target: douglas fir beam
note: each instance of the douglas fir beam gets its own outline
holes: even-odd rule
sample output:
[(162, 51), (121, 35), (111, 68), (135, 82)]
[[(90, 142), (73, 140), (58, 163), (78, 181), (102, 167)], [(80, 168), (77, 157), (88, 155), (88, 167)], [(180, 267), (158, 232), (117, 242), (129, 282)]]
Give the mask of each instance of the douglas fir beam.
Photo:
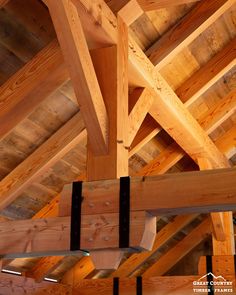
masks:
[(144, 11), (156, 10), (159, 9), (163, 8), (167, 8), (171, 6), (181, 5), (183, 4), (187, 4), (200, 1), (202, 0), (179, 0), (175, 1), (171, 0), (138, 0), (138, 2)]
[[(212, 132), (223, 122), (228, 119), (231, 115), (236, 109), (236, 98), (235, 91), (231, 91), (226, 97), (221, 100), (214, 106), (201, 116), (198, 121), (201, 126), (205, 131), (208, 135)], [(157, 175), (166, 172), (180, 160), (184, 157), (185, 153), (176, 143), (173, 143), (166, 148), (154, 159), (140, 170), (140, 171), (136, 174), (140, 176), (145, 175)], [(234, 138), (235, 126), (227, 132), (223, 138), (216, 141), (215, 144), (218, 148), (220, 152), (226, 155), (228, 159), (235, 153), (234, 145), (232, 145)], [(196, 163), (198, 163), (198, 159), (196, 159)]]
[(108, 149), (108, 120), (106, 108), (103, 99), (91, 58), (82, 26), (76, 9), (71, 1), (63, 0), (58, 1), (48, 0), (48, 4), (51, 15), (63, 53), (67, 64), (77, 99), (79, 103), (81, 112), (88, 132), (89, 141), (91, 142), (91, 148), (96, 155), (106, 154)]
[[(137, 88), (132, 93), (129, 98), (129, 107), (132, 107), (131, 108), (128, 119), (128, 136), (126, 144), (130, 147), (132, 142), (141, 126), (153, 102), (153, 98), (151, 93), (147, 89)], [(155, 121), (153, 122), (156, 123)]]
[(34, 279), (22, 277), (24, 276), (11, 275), (3, 273), (0, 273), (0, 289), (2, 294), (7, 295), (11, 295), (15, 294), (20, 295), (35, 295), (33, 294), (42, 295), (49, 295), (53, 294), (58, 295), (72, 295), (72, 287), (67, 285), (61, 284), (56, 284), (58, 283), (53, 284), (50, 282), (45, 282), (37, 283), (33, 280)]
[(112, 273), (111, 277), (128, 277), (143, 264), (160, 248), (169, 240), (173, 237), (187, 225), (197, 217), (197, 215), (191, 214), (193, 215), (188, 215), (178, 216), (171, 222), (162, 228), (156, 235), (155, 241), (152, 250), (147, 252), (139, 253), (132, 254), (124, 263), (122, 263), (118, 269)]
[(236, 49), (236, 38), (231, 41), (212, 58), (203, 66), (197, 71), (179, 87), (176, 91), (176, 93), (181, 100), (187, 108), (189, 106), (200, 96), (209, 88), (229, 71), (236, 63), (236, 57), (235, 53)]
[(159, 276), (163, 275), (169, 270), (179, 261), (199, 244), (199, 243), (211, 235), (211, 223), (209, 218), (208, 218), (195, 228), (185, 237), (173, 247), (163, 255), (149, 268), (143, 273), (143, 277), (150, 277)]
[[(235, 182), (236, 172), (235, 168), (224, 169), (210, 170), (177, 174), (172, 174), (153, 177), (139, 178), (131, 179), (130, 194), (131, 197), (130, 202), (131, 207), (130, 218), (130, 241), (129, 246), (138, 249), (150, 249), (145, 238), (145, 233), (148, 225), (146, 216), (146, 212), (154, 215), (167, 214), (182, 214), (195, 212), (202, 213), (233, 210), (236, 206), (236, 186)], [(91, 250), (106, 249), (108, 248), (119, 249), (119, 180), (105, 180), (101, 181), (87, 182), (83, 183), (83, 195), (84, 199), (82, 204), (81, 235), (80, 249)], [(70, 242), (71, 222), (70, 217), (58, 217), (45, 219), (4, 222), (0, 223), (0, 255), (5, 258), (9, 258), (33, 255), (41, 255), (70, 254)], [(98, 230), (100, 234), (95, 237), (93, 233)], [(95, 225), (90, 227), (88, 224)]]
[[(225, 212), (217, 213), (219, 214), (213, 212), (211, 215), (212, 222), (214, 235), (212, 236), (213, 242), (213, 254), (216, 255), (234, 255), (235, 253), (234, 231), (233, 228), (233, 217), (232, 212)], [(205, 158), (199, 158), (198, 162), (200, 170), (203, 170), (212, 169), (211, 163)]]
[(175, 55), (179, 53), (181, 50), (187, 46), (197, 37), (212, 24), (234, 4), (235, 0), (202, 0), (204, 1), (199, 1), (197, 5), (171, 29), (158, 41), (151, 47), (145, 52), (157, 69), (160, 69), (173, 59)]
[[(119, 279), (119, 294), (126, 295), (135, 294), (154, 295), (152, 294), (170, 295), (192, 295), (196, 294), (193, 289), (193, 282), (198, 280), (200, 276), (165, 276), (167, 277), (160, 276), (156, 276), (158, 277), (146, 278), (147, 277), (142, 278), (142, 293), (137, 287), (137, 281), (141, 278), (123, 278)], [(86, 279), (81, 281), (76, 290), (78, 290), (80, 295), (94, 295), (94, 289), (97, 295), (109, 295), (113, 294), (113, 290), (114, 281), (111, 277), (107, 279), (102, 279), (90, 280)], [(235, 278), (231, 275), (227, 275), (229, 276), (225, 276), (226, 280), (233, 282), (233, 291), (231, 294), (236, 294), (235, 289)]]
[(235, 136), (236, 132), (236, 126), (235, 126), (230, 129), (218, 139), (215, 142), (219, 149), (230, 159), (236, 152), (236, 140)]
[[(176, 90), (176, 93), (186, 107), (191, 107), (195, 100), (201, 95), (210, 87), (221, 77), (229, 71), (235, 64), (235, 55), (236, 39), (233, 39), (218, 53), (188, 79)], [(132, 155), (136, 153), (141, 147), (155, 136), (157, 135), (161, 128), (158, 124), (149, 114), (145, 119), (133, 141), (130, 150), (129, 154)], [(230, 95), (233, 97), (226, 100), (224, 105), (219, 103), (219, 107), (221, 107), (221, 111), (225, 109), (228, 105), (228, 111), (230, 115), (235, 109), (235, 107), (230, 105), (234, 100), (234, 91), (232, 91)], [(208, 130), (209, 133), (213, 131), (213, 128), (222, 123), (222, 120), (218, 121), (216, 116), (216, 125), (212, 124), (212, 130)], [(202, 126), (205, 131), (205, 123)], [(209, 112), (210, 115), (210, 109)]]
[(35, 151), (24, 161), (17, 166), (14, 170), (3, 179), (0, 183), (1, 196), (0, 197), (0, 210), (2, 210), (18, 197), (20, 193), (22, 193), (27, 186), (31, 184), (35, 179), (41, 177), (48, 168), (52, 166), (60, 159), (71, 149), (74, 147), (85, 138), (86, 134), (84, 129), (84, 125), (82, 121), (81, 114), (77, 113), (55, 133)]
[(54, 91), (62, 85), (65, 81), (69, 79), (69, 75), (64, 63), (64, 61), (57, 41), (55, 39), (46, 47), (40, 51), (37, 55), (0, 87), (0, 133), (0, 139), (2, 139), (21, 121), (28, 115), (47, 97)]

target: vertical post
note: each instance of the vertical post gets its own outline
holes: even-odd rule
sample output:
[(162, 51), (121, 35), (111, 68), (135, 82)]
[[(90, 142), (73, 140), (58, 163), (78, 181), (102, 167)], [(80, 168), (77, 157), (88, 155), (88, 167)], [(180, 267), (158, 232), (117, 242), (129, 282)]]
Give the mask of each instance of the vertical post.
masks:
[[(91, 142), (88, 142), (87, 169), (87, 178), (89, 181), (94, 180), (117, 178), (124, 176), (128, 176), (128, 150), (125, 145), (127, 135), (126, 132), (128, 117), (128, 28), (118, 17), (118, 42), (117, 46), (114, 46), (92, 50), (91, 54), (94, 66), (107, 110), (109, 126), (108, 136), (109, 140), (108, 145), (108, 154), (103, 156), (98, 156), (94, 155), (93, 150), (91, 146)], [(108, 251), (104, 251), (91, 252), (91, 256), (96, 267), (100, 269), (117, 268), (123, 256), (122, 250), (114, 250)]]

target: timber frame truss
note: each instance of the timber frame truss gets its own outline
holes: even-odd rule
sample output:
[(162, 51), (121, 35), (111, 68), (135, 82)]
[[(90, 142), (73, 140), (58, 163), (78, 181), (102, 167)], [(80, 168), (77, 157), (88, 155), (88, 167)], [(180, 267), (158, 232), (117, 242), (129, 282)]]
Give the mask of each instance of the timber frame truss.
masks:
[[(129, 33), (129, 26), (146, 11), (169, 5), (171, 1), (127, 0), (117, 1), (89, 0), (43, 0), (50, 12), (59, 42), (55, 40), (7, 82), (6, 88), (10, 86), (40, 61), (40, 66), (33, 71), (37, 79), (33, 79), (30, 87), (24, 92), (24, 84), (11, 93), (1, 87), (0, 94), (7, 100), (14, 98), (14, 104), (0, 112), (0, 122), (3, 127), (0, 132), (1, 139), (43, 99), (70, 77), (81, 110), (27, 159), (1, 181), (0, 209), (5, 209), (31, 183), (60, 158), (71, 148), (76, 146), (88, 134), (88, 154), (86, 175), (79, 180), (87, 180), (66, 185), (61, 194), (31, 220), (0, 222), (0, 255), (5, 259), (14, 259), (18, 257), (56, 255), (52, 257), (44, 257), (31, 273), (26, 274), (27, 279), (19, 278), (10, 279), (6, 274), (0, 274), (0, 287), (7, 289), (12, 282), (16, 284), (15, 291), (24, 288), (33, 294), (56, 292), (60, 294), (71, 294), (78, 289), (82, 295), (93, 294), (94, 287), (102, 294), (110, 294), (117, 282), (112, 277), (103, 281), (81, 280), (96, 267), (102, 269), (117, 269), (112, 276), (121, 278), (119, 284), (122, 294), (130, 285), (132, 294), (141, 288), (146, 295), (151, 294), (152, 289), (168, 292), (169, 284), (173, 294), (191, 294), (183, 282), (196, 281), (197, 277), (159, 277), (171, 268), (171, 262), (164, 256), (145, 272), (142, 279), (127, 278), (141, 265), (168, 239), (201, 213), (210, 213), (210, 217), (202, 222), (187, 239), (196, 238), (196, 242), (213, 232), (213, 265), (211, 270), (234, 282), (235, 278), (234, 256), (235, 252), (232, 211), (236, 206), (236, 170), (229, 165), (235, 126), (221, 139), (214, 143), (207, 135), (227, 119), (236, 107), (235, 90), (224, 98), (203, 118), (196, 120), (187, 108), (235, 64), (235, 39), (234, 39), (174, 92), (158, 71), (176, 54), (187, 45), (233, 5), (233, 0), (199, 1), (189, 15), (144, 53)], [(128, 159), (163, 128), (175, 141), (133, 178), (128, 178)], [(91, 257), (85, 256), (81, 260), (88, 270), (75, 282), (74, 274), (69, 273), (61, 284), (50, 285), (41, 281), (50, 270), (63, 260), (63, 256), (82, 249), (91, 252)], [(183, 157), (187, 153), (203, 171), (160, 176), (150, 176), (164, 173)], [(178, 215), (172, 224), (167, 225), (170, 230), (166, 236), (156, 234), (156, 217), (168, 214)], [(9, 124), (3, 124), (8, 116), (24, 105), (26, 100), (39, 91), (39, 95)], [(118, 267), (125, 250), (136, 252)], [(193, 20), (186, 31), (181, 29), (189, 20)], [(170, 37), (175, 31), (179, 33), (173, 42)], [(181, 4), (192, 0), (175, 0)], [(198, 274), (204, 274), (204, 263)], [(227, 257), (230, 267), (222, 262)], [(37, 160), (40, 154), (45, 154), (44, 159)], [(177, 260), (174, 255), (177, 249), (173, 249), (172, 258)], [(52, 86), (44, 89), (44, 82)], [(129, 86), (136, 89), (129, 94)], [(31, 163), (38, 161), (31, 170)], [(81, 119), (81, 114), (85, 125), (86, 132)], [(99, 285), (105, 285), (101, 292)]]

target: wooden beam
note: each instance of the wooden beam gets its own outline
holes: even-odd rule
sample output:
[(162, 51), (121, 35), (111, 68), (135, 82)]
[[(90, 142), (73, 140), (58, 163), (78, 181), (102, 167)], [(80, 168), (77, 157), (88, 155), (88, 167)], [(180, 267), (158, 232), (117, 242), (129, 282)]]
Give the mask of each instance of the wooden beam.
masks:
[(0, 210), (2, 210), (18, 197), (20, 193), (22, 193), (26, 187), (30, 184), (36, 179), (43, 175), (46, 170), (53, 165), (67, 153), (71, 149), (77, 145), (81, 140), (85, 138), (86, 134), (82, 120), (81, 115), (78, 113), (63, 126), (55, 133), (35, 151), (25, 160), (20, 164), (9, 174), (0, 182), (0, 188), (1, 192), (0, 201)]
[(236, 132), (236, 126), (234, 126), (230, 129), (215, 141), (216, 144), (223, 153), (230, 159), (236, 152), (236, 140), (235, 136)]
[[(156, 294), (167, 295), (171, 294), (172, 295), (192, 295), (196, 294), (193, 289), (194, 289), (193, 282), (197, 282), (200, 276), (172, 276), (168, 277), (158, 276), (156, 277), (148, 278), (144, 277), (142, 281), (142, 293), (146, 295), (151, 295)], [(94, 289), (97, 295), (108, 295), (113, 294), (113, 279), (109, 278), (107, 279), (83, 280), (78, 287), (79, 293), (81, 295), (94, 295)], [(136, 287), (136, 278), (121, 278), (119, 281), (119, 294), (126, 295), (137, 294)], [(230, 294), (236, 294), (235, 287), (235, 277), (231, 275), (232, 276), (226, 276), (226, 279), (233, 282), (233, 292)]]
[(92, 272), (95, 268), (95, 267), (90, 257), (82, 257), (75, 266), (68, 271), (66, 272), (61, 281), (62, 283), (73, 286), (76, 288), (81, 281), (81, 280), (85, 279), (88, 274)]
[(15, 294), (20, 295), (26, 295), (24, 294), (31, 295), (35, 294), (40, 295), (49, 295), (53, 294), (58, 295), (63, 295), (65, 294), (72, 295), (72, 289), (70, 286), (61, 284), (53, 284), (49, 282), (45, 282), (37, 283), (32, 279), (21, 276), (0, 273), (0, 289), (2, 294), (7, 295), (11, 295)]
[(223, 212), (222, 215), (223, 222), (224, 226), (224, 230), (226, 237), (224, 241), (218, 241), (213, 235), (213, 254), (216, 255), (234, 255), (235, 253), (235, 240), (234, 235), (233, 220), (233, 216), (232, 212)]
[(14, 127), (28, 115), (47, 97), (64, 83), (69, 77), (69, 75), (65, 66), (59, 46), (56, 40), (53, 40), (49, 45), (39, 52), (36, 56), (17, 72), (4, 84), (0, 88), (0, 123), (1, 127), (0, 132), (0, 139), (4, 138)]
[(111, 274), (111, 277), (128, 277), (144, 263), (160, 248), (169, 240), (176, 234), (180, 231), (187, 225), (196, 218), (197, 215), (188, 215), (184, 216), (181, 216), (175, 217), (175, 219), (171, 222), (162, 228), (156, 235), (155, 241), (152, 250), (148, 252), (139, 253), (131, 255), (118, 269)]
[[(131, 178), (131, 206), (132, 210), (144, 210), (156, 215), (169, 214), (184, 214), (196, 212), (198, 213), (205, 212), (229, 211), (235, 207), (235, 191), (236, 187), (234, 182), (234, 178), (236, 174), (235, 168), (229, 168), (225, 169), (221, 169), (202, 171), (179, 173), (148, 177), (137, 177)], [(109, 180), (105, 181), (100, 181), (84, 183), (84, 194), (83, 208), (87, 214), (97, 214), (117, 212), (119, 191), (119, 180)], [(109, 206), (104, 207), (105, 201), (109, 201)], [(201, 194), (204, 187), (204, 195)], [(96, 189), (96, 193), (92, 192)], [(93, 207), (89, 206), (93, 203)]]
[(187, 254), (198, 245), (201, 241), (205, 239), (210, 235), (211, 231), (211, 223), (209, 219), (207, 219), (204, 221), (194, 229), (184, 238), (173, 247), (159, 259), (149, 268), (143, 273), (143, 277), (159, 276), (163, 275), (169, 270)]
[[(213, 240), (215, 240), (223, 246), (226, 243), (230, 242), (231, 244), (231, 239), (226, 242), (226, 236), (227, 229), (225, 226), (225, 222), (223, 212), (218, 212), (220, 213), (213, 212), (212, 214), (211, 212), (211, 217), (213, 229), (213, 235), (214, 233)], [(200, 170), (207, 170), (212, 169), (212, 168), (211, 164), (208, 159), (204, 158), (199, 158), (198, 161), (198, 163)], [(233, 219), (231, 215), (231, 221), (233, 224)], [(224, 243), (221, 242), (225, 241)], [(234, 235), (233, 238), (234, 240)]]
[(26, 276), (32, 278), (37, 282), (39, 283), (43, 281), (45, 277), (46, 277), (52, 272), (60, 265), (64, 258), (63, 256), (52, 256), (50, 257), (45, 257), (41, 259), (40, 258), (40, 263), (37, 263), (31, 270), (26, 272)]
[(91, 58), (82, 26), (77, 12), (72, 2), (63, 0), (57, 2), (53, 1), (48, 1), (50, 13), (54, 24), (61, 47), (68, 67), (75, 92), (88, 133), (89, 139), (93, 152), (97, 155), (106, 154), (108, 150), (107, 142), (108, 128), (108, 119), (106, 109)]
[[(234, 180), (236, 176), (236, 169), (231, 168), (227, 169), (222, 169), (163, 175), (159, 177), (155, 177), (137, 178), (131, 179), (131, 227), (130, 246), (136, 248), (146, 248), (144, 238), (146, 226), (146, 213), (139, 210), (144, 210), (154, 215), (167, 214), (203, 213), (215, 211), (227, 211), (236, 208), (236, 186)], [(70, 254), (70, 217), (47, 218), (46, 219), (4, 222), (0, 223), (0, 229), (1, 237), (0, 242), (1, 256), (9, 255), (5, 258), (8, 258), (31, 255), (52, 255), (59, 254), (63, 251)], [(119, 200), (119, 180), (104, 180), (106, 181), (85, 182), (83, 186), (83, 194), (84, 198), (82, 210), (81, 248), (90, 250), (97, 249), (116, 248), (118, 245), (118, 236), (119, 220), (118, 216)], [(94, 230), (99, 231), (99, 235), (93, 236)], [(88, 223), (96, 226), (87, 227)], [(108, 201), (110, 206), (104, 206)], [(201, 193), (204, 188), (204, 195)]]
[(159, 133), (162, 129), (160, 125), (148, 114), (144, 120), (134, 138), (129, 150), (129, 157), (130, 157), (136, 153), (147, 143)]
[(129, 99), (129, 104), (131, 104), (132, 108), (129, 114), (128, 123), (128, 138), (126, 143), (129, 148), (130, 146), (145, 118), (153, 102), (153, 98), (152, 95), (149, 90), (145, 89), (139, 89), (139, 88), (134, 90)]
[[(176, 93), (186, 107), (190, 107), (198, 97), (202, 94), (235, 65), (235, 56), (234, 51), (236, 43), (236, 39), (234, 39), (227, 45), (208, 62), (195, 73), (180, 86), (176, 91)], [(129, 153), (131, 155), (135, 154), (139, 149), (156, 135), (161, 129), (155, 120), (148, 116), (143, 123), (136, 136), (131, 146), (131, 149)], [(225, 99), (224, 104), (219, 104), (219, 111), (217, 112), (223, 111), (227, 108), (229, 115), (234, 111), (234, 99), (232, 96), (232, 100)], [(208, 130), (209, 134), (215, 128), (221, 124), (223, 120), (227, 119), (227, 115), (225, 112), (224, 116), (220, 120), (218, 116), (215, 117), (215, 125), (211, 124), (212, 130)], [(210, 117), (211, 110), (208, 111), (209, 117), (205, 116), (205, 114), (200, 118), (200, 122), (207, 121), (211, 119), (215, 113), (215, 110)], [(205, 130), (207, 130), (207, 123), (203, 123), (202, 127)], [(234, 96), (234, 91), (232, 91), (230, 95)], [(232, 105), (229, 104), (232, 102)]]
[[(211, 132), (231, 116), (232, 112), (234, 112), (236, 108), (236, 100), (235, 91), (232, 91), (224, 98), (215, 104), (217, 105), (210, 109), (199, 118), (199, 122), (201, 126), (206, 132), (208, 134)], [(145, 175), (157, 175), (163, 173), (167, 171), (179, 161), (185, 154), (183, 150), (175, 143), (170, 145), (154, 159), (144, 167), (136, 174), (140, 176)], [(236, 129), (234, 128), (227, 132), (222, 140), (218, 139), (215, 143), (219, 150), (229, 158), (233, 155), (235, 149), (235, 145), (233, 144), (234, 140), (234, 133)], [(198, 159), (196, 159), (196, 163), (198, 163)]]
[(234, 4), (234, 0), (221, 0), (217, 1), (213, 0), (204, 0), (200, 2), (184, 17), (168, 31), (164, 34), (160, 40), (153, 44), (153, 46), (148, 49), (146, 53), (150, 59), (157, 69), (160, 69), (171, 61), (181, 50), (187, 46), (197, 37), (219, 18), (223, 14)]
[[(137, 0), (137, 1), (144, 11), (157, 10), (157, 9), (166, 8), (173, 6), (201, 1), (202, 0), (179, 0), (175, 1), (171, 0)], [(114, 13), (116, 13), (126, 5), (129, 1), (130, 0), (104, 0)]]
[(158, 9), (165, 8), (169, 8), (170, 6), (174, 6), (191, 3), (196, 2), (201, 0), (179, 0), (175, 1), (171, 0), (138, 0), (138, 2), (144, 11), (156, 10)]
[(132, 42), (132, 48), (130, 45), (130, 62), (142, 76), (143, 82), (148, 87), (153, 89), (153, 94), (155, 97), (154, 102), (149, 112), (155, 120), (159, 122), (160, 124), (191, 157), (196, 161), (196, 156), (202, 154), (210, 159), (215, 168), (229, 166), (228, 162), (224, 156), (219, 151), (200, 126), (186, 109), (182, 103), (179, 100), (171, 88), (159, 73), (151, 71), (153, 67), (150, 62), (146, 59), (145, 55), (135, 42)]
[(231, 69), (236, 63), (235, 53), (236, 47), (236, 38), (231, 41), (211, 59), (180, 86), (176, 91), (176, 93), (181, 100), (185, 105), (187, 107), (191, 105), (200, 96)]
[[(131, 68), (131, 72), (138, 74), (140, 86), (152, 89), (155, 97), (153, 105), (150, 112), (151, 114), (191, 157), (195, 158), (196, 154), (201, 154), (208, 155), (215, 167), (219, 167), (227, 165), (227, 160), (219, 152), (212, 142), (180, 102), (171, 88), (162, 77), (159, 73), (155, 72), (151, 63), (146, 56), (133, 39), (129, 35), (129, 60)], [(95, 3), (93, 3), (93, 15), (87, 13), (91, 8), (89, 3), (84, 0), (72, 0), (76, 7), (82, 22), (85, 30), (95, 31), (100, 33), (96, 35), (95, 41), (104, 40), (103, 36), (109, 36), (116, 44), (118, 40), (117, 21), (115, 17), (103, 1), (99, 0)], [(94, 26), (98, 21), (96, 11), (101, 13), (106, 20), (104, 23), (99, 22), (99, 26), (95, 27)], [(93, 39), (93, 33), (88, 36)], [(89, 21), (90, 27), (85, 26)]]
[[(64, 255), (71, 255), (70, 246), (71, 216), (67, 217), (59, 217), (43, 219), (31, 220), (9, 221), (0, 223), (0, 256), (6, 258), (35, 257), (39, 256)], [(81, 249), (93, 250), (112, 249), (119, 249), (119, 213), (111, 213), (113, 214), (85, 215), (82, 216), (81, 225)], [(142, 250), (149, 250), (151, 245), (147, 243), (146, 235), (146, 227), (149, 225), (146, 216), (146, 212), (140, 211), (134, 212), (133, 210), (130, 214), (130, 247)], [(155, 239), (155, 232), (147, 232)], [(82, 251), (77, 252), (81, 254)]]
[[(78, 286), (74, 288), (64, 284), (44, 282), (39, 284), (32, 279), (19, 276), (14, 276), (1, 273), (0, 276), (0, 287), (4, 295), (13, 295), (11, 294), (23, 295), (27, 294), (31, 295), (35, 294), (40, 295), (50, 295), (48, 294), (63, 295), (65, 294), (70, 295), (79, 293), (81, 295), (94, 295), (94, 289), (97, 295), (109, 295), (113, 293), (113, 279), (98, 279), (94, 280), (92, 279), (82, 280)], [(164, 277), (142, 278), (143, 293), (146, 295), (158, 294), (167, 295), (169, 294), (174, 295), (190, 295), (195, 294), (193, 290), (193, 282), (198, 280), (200, 276), (173, 276), (169, 277)], [(123, 295), (136, 294), (136, 278), (121, 278), (119, 282), (119, 292)], [(225, 280), (233, 282), (233, 291), (231, 294), (236, 294), (235, 289), (235, 278), (231, 275), (226, 275)]]

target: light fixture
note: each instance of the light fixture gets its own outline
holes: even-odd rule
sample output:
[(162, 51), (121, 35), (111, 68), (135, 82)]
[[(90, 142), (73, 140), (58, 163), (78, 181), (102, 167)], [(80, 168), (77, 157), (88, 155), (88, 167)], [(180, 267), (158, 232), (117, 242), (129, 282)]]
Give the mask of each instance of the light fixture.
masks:
[(1, 272), (6, 273), (12, 274), (20, 276), (23, 274), (20, 272), (15, 271), (6, 269), (2, 269)]
[(50, 278), (45, 277), (44, 280), (47, 281), (57, 283), (58, 281), (58, 280)]

